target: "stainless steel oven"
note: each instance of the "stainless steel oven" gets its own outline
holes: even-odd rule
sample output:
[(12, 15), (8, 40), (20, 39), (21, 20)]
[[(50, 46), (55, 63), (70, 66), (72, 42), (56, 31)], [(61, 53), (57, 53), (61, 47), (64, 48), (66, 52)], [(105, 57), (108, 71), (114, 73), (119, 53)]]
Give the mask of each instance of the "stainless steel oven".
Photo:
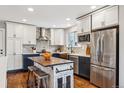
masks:
[(75, 74), (79, 74), (78, 66), (79, 64), (79, 60), (78, 56), (73, 55), (69, 55), (69, 60), (74, 61), (74, 72)]

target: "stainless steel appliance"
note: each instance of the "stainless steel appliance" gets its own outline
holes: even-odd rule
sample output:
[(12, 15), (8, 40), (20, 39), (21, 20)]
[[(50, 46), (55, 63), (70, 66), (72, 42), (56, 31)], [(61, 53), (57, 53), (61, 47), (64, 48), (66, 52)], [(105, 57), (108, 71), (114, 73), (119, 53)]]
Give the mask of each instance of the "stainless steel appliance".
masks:
[(79, 59), (78, 56), (73, 55), (69, 55), (69, 60), (73, 61), (74, 63), (74, 72), (75, 74), (79, 74), (78, 67), (79, 63)]
[(81, 42), (90, 42), (90, 34), (78, 34), (78, 40), (79, 44)]
[(118, 29), (115, 27), (111, 28), (107, 28), (102, 30), (97, 30), (99, 31), (92, 32), (91, 37), (91, 45), (92, 43), (91, 50), (91, 65), (90, 78), (90, 82), (94, 84), (99, 87), (109, 88), (114, 87), (116, 87), (118, 79), (118, 67), (119, 63), (118, 56)]

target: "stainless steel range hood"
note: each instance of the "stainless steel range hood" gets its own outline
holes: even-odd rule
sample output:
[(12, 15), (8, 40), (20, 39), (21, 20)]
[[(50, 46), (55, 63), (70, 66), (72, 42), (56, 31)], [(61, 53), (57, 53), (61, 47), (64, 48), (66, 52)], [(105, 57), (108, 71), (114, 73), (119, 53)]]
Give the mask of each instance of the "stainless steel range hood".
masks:
[(45, 41), (49, 40), (49, 37), (47, 36), (46, 29), (44, 28), (39, 27), (38, 29), (39, 35), (38, 39), (37, 40), (41, 41)]

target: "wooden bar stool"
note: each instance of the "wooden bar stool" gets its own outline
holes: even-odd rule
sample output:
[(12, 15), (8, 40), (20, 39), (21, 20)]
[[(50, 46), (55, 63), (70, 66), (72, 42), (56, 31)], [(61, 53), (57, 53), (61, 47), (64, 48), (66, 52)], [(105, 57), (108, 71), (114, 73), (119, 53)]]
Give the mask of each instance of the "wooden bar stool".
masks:
[[(37, 69), (34, 71), (33, 72), (36, 78), (37, 82), (37, 88), (40, 88), (41, 87), (41, 83), (43, 86), (43, 88), (48, 88), (48, 74), (44, 72), (38, 68), (39, 69)], [(41, 82), (42, 80), (42, 83)]]
[(35, 84), (35, 75), (34, 77), (33, 71), (37, 69), (36, 68), (35, 66), (28, 66), (28, 73), (27, 86), (29, 88), (35, 88), (36, 87)]

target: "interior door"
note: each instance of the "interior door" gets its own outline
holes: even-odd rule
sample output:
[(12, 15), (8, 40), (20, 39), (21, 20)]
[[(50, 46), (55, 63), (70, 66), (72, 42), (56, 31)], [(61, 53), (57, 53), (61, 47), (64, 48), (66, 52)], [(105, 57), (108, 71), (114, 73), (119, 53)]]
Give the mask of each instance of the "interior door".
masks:
[(100, 65), (100, 60), (101, 52), (100, 49), (101, 51), (100, 46), (101, 48), (100, 44), (101, 46), (100, 41), (101, 35), (100, 37), (101, 33), (100, 31), (98, 32), (93, 32), (91, 35), (91, 63), (93, 64)]
[(114, 68), (116, 68), (116, 29), (111, 29), (109, 30), (101, 31), (101, 46), (102, 54), (101, 52), (102, 59), (101, 62), (102, 60), (101, 65), (104, 66)]
[(90, 82), (99, 87), (102, 87), (103, 85), (102, 72), (102, 71), (101, 67), (95, 65), (91, 65), (91, 70), (90, 74), (91, 72), (90, 77)]
[(103, 88), (115, 88), (116, 86), (116, 69), (105, 68), (101, 68), (103, 69)]
[(5, 53), (5, 30), (4, 29), (0, 29), (0, 57), (4, 55)]
[(2, 57), (0, 57), (0, 70), (1, 68), (0, 73), (0, 77), (1, 75), (0, 80), (0, 88), (5, 88), (6, 86), (6, 81), (7, 83), (6, 78), (6, 74), (7, 70), (6, 72), (7, 68), (6, 65), (7, 67), (6, 57), (4, 56)]

